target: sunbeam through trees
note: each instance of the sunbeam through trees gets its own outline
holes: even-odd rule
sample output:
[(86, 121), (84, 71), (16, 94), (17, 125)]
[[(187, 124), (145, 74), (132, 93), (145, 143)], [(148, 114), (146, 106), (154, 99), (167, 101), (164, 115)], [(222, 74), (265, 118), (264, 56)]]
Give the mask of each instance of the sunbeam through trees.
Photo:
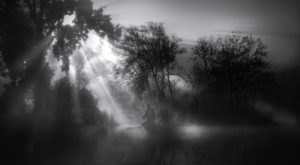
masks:
[(299, 15), (298, 3), (293, 0), (286, 2), (273, 2), (226, 0), (181, 1), (175, 0), (123, 0), (1, 0), (0, 6), (0, 164), (7, 165), (141, 165), (171, 165), (184, 164), (188, 165), (209, 164), (217, 165), (222, 164), (300, 164), (297, 151), (300, 149), (299, 114), (299, 49), (300, 23), (296, 21)]

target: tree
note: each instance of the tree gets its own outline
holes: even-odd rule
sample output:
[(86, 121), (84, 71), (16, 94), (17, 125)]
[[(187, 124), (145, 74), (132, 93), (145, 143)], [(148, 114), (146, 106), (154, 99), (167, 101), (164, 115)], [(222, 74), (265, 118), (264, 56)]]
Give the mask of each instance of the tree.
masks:
[[(50, 81), (51, 79), (51, 72), (45, 61), (46, 50), (52, 46), (53, 54), (57, 58), (63, 62), (62, 69), (68, 76), (69, 66), (69, 58), (73, 53), (76, 48), (80, 47), (82, 42), (86, 40), (89, 32), (93, 30), (98, 34), (102, 36), (107, 35), (111, 41), (116, 40), (120, 31), (120, 27), (112, 24), (110, 16), (103, 13), (105, 8), (94, 9), (91, 0), (4, 0), (0, 2), (0, 51), (12, 82), (6, 89), (0, 100), (0, 108), (1, 121), (3, 113), (18, 114), (20, 118), (14, 118), (14, 115), (6, 115), (13, 118), (8, 118), (15, 122), (20, 122), (25, 120), (27, 124), (17, 124), (13, 123), (13, 126), (20, 128), (25, 135), (15, 136), (13, 132), (19, 132), (12, 129), (2, 130), (2, 128), (8, 128), (5, 122), (0, 121), (0, 133), (6, 135), (1, 137), (1, 141), (8, 143), (0, 152), (4, 153), (7, 149), (19, 152), (21, 156), (27, 156), (30, 150), (34, 150), (39, 156), (39, 147), (43, 149), (43, 145), (39, 145), (38, 140), (49, 134), (49, 129), (44, 125), (47, 125), (44, 116), (49, 118), (55, 115), (54, 129), (59, 127), (57, 136), (62, 132), (69, 137), (77, 137), (74, 132), (78, 132), (78, 127), (73, 121), (73, 91), (74, 89), (66, 79), (62, 80), (54, 90), (51, 89)], [(83, 100), (82, 104), (90, 108), (86, 114), (87, 118), (94, 117), (92, 122), (84, 124), (92, 125), (97, 123), (96, 118), (105, 119), (104, 115), (99, 113), (95, 106), (96, 102), (87, 102)], [(25, 99), (29, 89), (32, 89), (34, 101), (34, 113), (30, 117), (22, 114), (24, 109)], [(74, 25), (63, 25), (65, 15), (74, 15)], [(22, 139), (22, 146), (18, 148), (9, 144), (15, 144), (16, 138)], [(90, 95), (86, 93), (80, 94), (80, 98), (85, 97)], [(14, 160), (23, 161), (17, 154)], [(39, 132), (48, 132), (44, 136)], [(68, 128), (71, 128), (77, 131), (68, 130)], [(85, 107), (80, 107), (83, 112)], [(41, 114), (46, 111), (43, 117)], [(27, 126), (23, 129), (23, 125)], [(70, 140), (66, 137), (65, 140)]]
[(170, 36), (167, 35), (162, 23), (157, 23), (151, 22), (146, 25), (129, 27), (124, 30), (124, 33), (118, 45), (118, 46), (122, 52), (121, 52), (125, 57), (124, 64), (121, 73), (129, 78), (134, 90), (139, 94), (143, 93), (145, 90), (150, 89), (154, 87), (157, 95), (160, 99), (161, 98), (165, 97), (165, 91), (168, 83), (169, 87), (169, 91), (172, 95), (172, 88), (169, 86), (171, 85), (170, 76), (172, 74), (171, 70), (171, 66), (175, 64), (175, 59), (176, 55), (184, 53), (185, 49), (179, 46), (180, 39), (174, 35)]
[(87, 125), (98, 125), (102, 126), (101, 128), (105, 129), (106, 124), (108, 121), (107, 117), (106, 119), (106, 114), (105, 114), (98, 110), (97, 104), (98, 104), (91, 92), (84, 88), (80, 90), (79, 95), (80, 106), (82, 115), (83, 123)]
[(193, 58), (195, 62), (192, 71), (192, 84), (196, 87), (205, 87), (211, 92), (220, 95), (220, 94), (231, 101), (235, 105), (246, 103), (250, 99), (254, 99), (258, 91), (262, 90), (272, 79), (272, 73), (270, 70), (269, 64), (267, 60), (267, 54), (266, 47), (260, 39), (256, 39), (251, 35), (250, 35), (235, 32), (218, 38), (202, 39), (197, 40), (197, 44), (193, 49), (194, 56)]
[[(45, 54), (45, 50), (49, 48), (53, 43), (53, 52), (55, 56), (63, 62), (62, 70), (68, 73), (69, 67), (69, 57), (77, 47), (79, 47), (81, 42), (86, 40), (88, 32), (93, 30), (101, 36), (106, 35), (112, 40), (118, 38), (116, 34), (120, 34), (120, 27), (112, 24), (110, 16), (103, 13), (104, 9), (93, 9), (93, 3), (89, 0), (50, 0), (46, 1), (38, 0), (5, 0), (0, 2), (0, 18), (2, 23), (0, 27), (0, 35), (1, 51), (5, 62), (9, 71), (12, 82), (5, 92), (1, 99), (5, 99), (2, 106), (5, 110), (12, 109), (19, 109), (16, 105), (21, 106), (23, 104), (26, 90), (31, 87), (33, 83), (40, 84), (47, 83), (42, 76), (49, 73), (44, 71), (45, 62), (44, 58)], [(65, 15), (75, 15), (73, 26), (63, 24)], [(39, 87), (34, 87), (34, 91), (40, 91)], [(41, 98), (44, 96), (37, 96), (39, 92), (34, 92), (37, 97)], [(17, 80), (19, 85), (14, 85)], [(37, 105), (36, 110), (41, 109)], [(10, 103), (14, 100), (13, 104)]]

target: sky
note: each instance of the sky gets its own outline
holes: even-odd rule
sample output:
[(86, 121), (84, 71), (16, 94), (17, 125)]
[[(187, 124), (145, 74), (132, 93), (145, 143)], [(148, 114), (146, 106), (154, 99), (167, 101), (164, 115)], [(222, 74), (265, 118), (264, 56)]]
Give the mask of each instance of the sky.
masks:
[(272, 64), (277, 67), (287, 67), (295, 65), (296, 61), (300, 59), (299, 55), (300, 35), (300, 6), (297, 0), (233, 0), (93, 0), (95, 8), (105, 6), (105, 12), (111, 15), (113, 22), (125, 26), (140, 25), (150, 21), (163, 22), (167, 30), (171, 34), (175, 34), (184, 40), (182, 42), (193, 44), (200, 37), (211, 35), (216, 35), (222, 33), (227, 33), (233, 31), (249, 32), (263, 39), (269, 49)]
[[(183, 39), (183, 43), (188, 44), (189, 48), (194, 44), (197, 39), (204, 36), (221, 34), (236, 31), (251, 33), (262, 39), (268, 48), (271, 65), (274, 69), (288, 69), (300, 64), (300, 1), (298, 0), (209, 0), (93, 0), (95, 8), (106, 6), (105, 13), (110, 14), (112, 18), (112, 22), (123, 26), (140, 25), (144, 24), (150, 21), (163, 22), (168, 33), (176, 35)], [(71, 16), (67, 16), (71, 20)], [(2, 90), (0, 87), (0, 94)]]

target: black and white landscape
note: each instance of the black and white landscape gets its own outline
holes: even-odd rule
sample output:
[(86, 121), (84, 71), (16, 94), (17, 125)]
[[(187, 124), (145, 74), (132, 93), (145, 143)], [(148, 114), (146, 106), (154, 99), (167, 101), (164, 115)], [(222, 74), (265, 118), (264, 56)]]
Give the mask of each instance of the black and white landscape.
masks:
[(0, 0), (0, 165), (245, 165), (299, 164), (300, 136), (300, 73), (300, 3), (295, 0), (130, 0)]

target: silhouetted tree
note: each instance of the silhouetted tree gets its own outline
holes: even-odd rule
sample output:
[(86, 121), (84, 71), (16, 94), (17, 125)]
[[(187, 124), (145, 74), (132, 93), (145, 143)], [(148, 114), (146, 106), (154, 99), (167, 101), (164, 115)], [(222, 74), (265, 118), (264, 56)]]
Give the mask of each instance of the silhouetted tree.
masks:
[(121, 73), (129, 78), (135, 91), (138, 93), (142, 93), (146, 90), (154, 86), (157, 94), (160, 98), (164, 98), (166, 88), (169, 87), (169, 91), (172, 95), (171, 81), (170, 83), (171, 66), (175, 64), (175, 59), (176, 55), (181, 54), (186, 50), (179, 46), (180, 39), (174, 35), (170, 36), (167, 35), (162, 23), (157, 23), (151, 22), (146, 25), (130, 27), (125, 29), (122, 37), (119, 43), (119, 47), (126, 58), (124, 61), (124, 66), (121, 71)]
[[(111, 41), (116, 40), (120, 34), (120, 27), (112, 24), (110, 16), (103, 13), (104, 8), (94, 9), (91, 0), (4, 0), (0, 2), (0, 51), (12, 82), (9, 84), (1, 98), (0, 131), (3, 142), (10, 142), (5, 147), (1, 148), (1, 153), (6, 151), (8, 148), (13, 151), (18, 151), (22, 157), (26, 157), (34, 149), (36, 154), (44, 146), (37, 142), (38, 136), (46, 136), (39, 134), (42, 130), (47, 133), (50, 131), (42, 125), (49, 122), (40, 116), (41, 112), (49, 111), (43, 114), (51, 118), (49, 114), (53, 115), (57, 131), (54, 135), (66, 135), (65, 142), (72, 141), (79, 131), (75, 123), (74, 110), (74, 88), (67, 78), (61, 80), (52, 90), (50, 84), (51, 76), (51, 72), (45, 61), (46, 50), (51, 46), (55, 57), (62, 61), (62, 70), (68, 74), (69, 66), (69, 58), (73, 53), (76, 48), (80, 47), (82, 42), (86, 40), (89, 32), (93, 30), (101, 36), (107, 35)], [(2, 121), (5, 112), (16, 112), (22, 119), (26, 120), (26, 129), (20, 124), (14, 124), (22, 130), (24, 135), (14, 137), (13, 128), (4, 132), (2, 128), (8, 128), (6, 123)], [(85, 116), (92, 120), (85, 125), (92, 125), (98, 123), (95, 121), (104, 119), (105, 114), (99, 114), (97, 107), (96, 102), (88, 102), (82, 101), (83, 106), (80, 110), (85, 111), (88, 106)], [(34, 105), (34, 114), (29, 118), (22, 114), (25, 106), (25, 99), (29, 89), (33, 91)], [(74, 15), (74, 25), (63, 25), (65, 15)], [(21, 147), (9, 146), (16, 142), (10, 138), (23, 139)], [(90, 99), (88, 92), (78, 92), (79, 94), (78, 99), (83, 97)], [(14, 159), (22, 161), (17, 155)], [(2, 136), (2, 133), (7, 133), (7, 136)], [(21, 119), (18, 118), (13, 122)], [(69, 143), (73, 145), (77, 143)], [(80, 102), (80, 100), (75, 101)]]
[[(56, 120), (60, 122), (64, 122), (73, 124), (82, 124), (86, 126), (95, 125), (93, 126), (99, 125), (103, 125), (106, 121), (105, 115), (99, 110), (97, 106), (98, 104), (91, 92), (85, 88), (80, 89), (78, 93), (73, 92), (79, 90), (70, 82), (69, 78), (65, 77), (57, 82), (54, 88), (55, 95), (54, 99), (55, 107)], [(79, 116), (74, 116), (79, 114), (73, 110), (76, 108), (79, 108), (80, 112)], [(81, 117), (80, 123), (76, 120), (77, 117)], [(76, 96), (78, 100), (73, 100)], [(73, 103), (78, 101), (78, 104)], [(74, 107), (78, 105), (79, 107)]]
[(83, 123), (87, 125), (95, 125), (93, 126), (99, 125), (104, 126), (107, 121), (106, 114), (104, 114), (100, 111), (99, 110), (97, 106), (98, 104), (91, 92), (84, 88), (80, 90), (79, 95), (80, 106), (81, 110)]
[(252, 35), (248, 35), (236, 32), (217, 38), (203, 39), (199, 39), (196, 46), (193, 49), (194, 56), (193, 58), (195, 62), (192, 71), (192, 82), (195, 87), (206, 88), (212, 93), (214, 93), (232, 101), (234, 105), (245, 103), (250, 99), (254, 99), (258, 91), (264, 89), (272, 79), (272, 76), (267, 59), (267, 54), (266, 47), (260, 39), (255, 39)]
[[(0, 14), (1, 21), (0, 32), (1, 52), (9, 70), (10, 76), (14, 82), (19, 81), (17, 86), (10, 85), (2, 99), (12, 100), (14, 96), (15, 105), (21, 105), (24, 100), (25, 91), (31, 86), (34, 81), (37, 83), (45, 83), (39, 77), (40, 74), (48, 74), (43, 72), (45, 50), (53, 43), (53, 52), (55, 56), (63, 62), (62, 70), (67, 72), (69, 68), (69, 57), (78, 46), (79, 48), (81, 41), (85, 41), (89, 31), (93, 30), (101, 36), (106, 35), (113, 40), (117, 38), (116, 34), (120, 34), (120, 27), (112, 24), (110, 16), (103, 13), (103, 8), (97, 9), (93, 9), (93, 3), (89, 0), (51, 0), (47, 1), (35, 0), (3, 0), (0, 5)], [(75, 15), (73, 26), (63, 24), (65, 15)], [(9, 104), (6, 109), (14, 109)], [(35, 91), (41, 89), (33, 89)], [(8, 103), (11, 101), (5, 101)]]

